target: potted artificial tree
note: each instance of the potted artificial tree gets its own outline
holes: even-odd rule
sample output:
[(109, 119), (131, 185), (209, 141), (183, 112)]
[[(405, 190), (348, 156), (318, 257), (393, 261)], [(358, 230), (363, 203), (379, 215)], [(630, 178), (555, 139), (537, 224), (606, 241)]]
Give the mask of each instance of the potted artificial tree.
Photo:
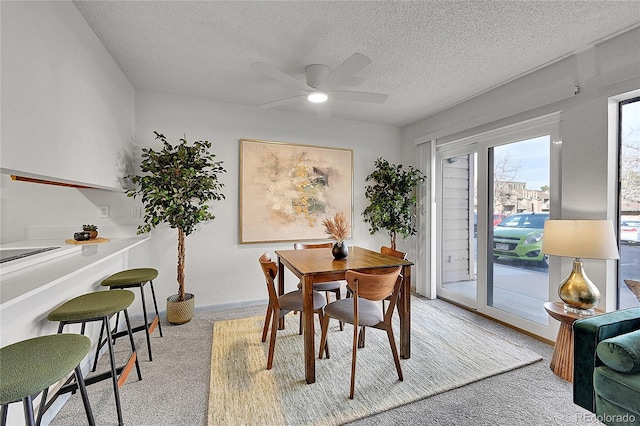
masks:
[(414, 210), (417, 203), (415, 188), (426, 179), (421, 171), (411, 166), (405, 169), (402, 165), (394, 165), (379, 157), (375, 162), (376, 170), (366, 177), (367, 182), (371, 181), (374, 183), (365, 187), (365, 195), (371, 204), (363, 211), (364, 221), (370, 224), (370, 235), (374, 234), (380, 230), (386, 230), (390, 236), (392, 249), (396, 250), (396, 239), (398, 232), (405, 238), (416, 233), (414, 224), (415, 214)]
[(139, 176), (131, 176), (132, 181), (137, 187), (127, 190), (127, 195), (134, 198), (140, 196), (145, 205), (144, 224), (138, 227), (138, 233), (147, 233), (160, 224), (165, 223), (178, 231), (177, 252), (178, 250), (177, 271), (178, 292), (167, 299), (167, 320), (173, 324), (184, 324), (192, 319), (195, 302), (193, 294), (185, 292), (185, 237), (192, 233), (198, 224), (216, 218), (209, 210), (209, 201), (214, 200), (219, 201), (226, 197), (220, 192), (224, 184), (219, 181), (219, 174), (227, 171), (222, 166), (223, 161), (214, 161), (215, 155), (210, 153), (211, 143), (207, 141), (196, 141), (189, 146), (185, 135), (175, 147), (168, 143), (164, 135), (154, 131), (156, 138), (164, 144), (160, 152), (149, 148), (143, 148), (141, 171), (146, 174)]

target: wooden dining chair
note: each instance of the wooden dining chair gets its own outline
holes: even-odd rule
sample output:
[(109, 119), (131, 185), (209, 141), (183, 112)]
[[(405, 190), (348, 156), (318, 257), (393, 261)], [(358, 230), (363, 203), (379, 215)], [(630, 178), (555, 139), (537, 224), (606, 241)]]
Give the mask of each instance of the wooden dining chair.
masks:
[[(329, 282), (313, 283), (313, 290), (318, 291), (324, 291), (327, 302), (330, 300), (329, 295), (330, 291), (334, 293), (336, 300), (341, 300), (341, 291), (342, 285), (341, 281), (327, 281)], [(325, 243), (294, 243), (294, 250), (309, 249), (326, 248), (330, 248), (334, 245), (330, 242)], [(343, 331), (343, 324), (344, 323), (340, 322), (340, 330)], [(298, 288), (301, 289), (303, 283), (299, 282), (298, 284)], [(302, 316), (300, 320), (302, 322)]]
[[(401, 259), (406, 260), (407, 254), (406, 256), (406, 252), (399, 251), (386, 246), (381, 246), (380, 251), (380, 253)], [(383, 306), (385, 300), (389, 300), (389, 298), (387, 298), (383, 300)]]
[[(339, 300), (326, 305), (322, 322), (322, 332), (321, 336), (319, 358), (322, 359), (323, 352), (330, 358), (327, 342), (327, 331), (330, 318), (335, 318), (353, 325), (352, 364), (351, 372), (350, 399), (354, 399), (356, 361), (357, 357), (358, 333), (359, 326), (381, 329), (386, 331), (394, 360), (399, 380), (403, 381), (403, 376), (392, 327), (392, 319), (393, 311), (397, 302), (402, 281), (402, 267), (398, 267), (394, 272), (383, 274), (367, 274), (349, 270), (346, 274), (347, 287), (351, 289), (353, 298)], [(391, 292), (388, 308), (382, 309), (378, 302), (388, 297)]]
[[(406, 260), (406, 253), (404, 252), (399, 251), (386, 246), (381, 246), (380, 250), (379, 251), (380, 253), (405, 260)], [(347, 286), (346, 293), (346, 297), (351, 297), (351, 291)], [(387, 300), (389, 299), (384, 299)]]
[[(406, 260), (406, 253), (401, 251), (396, 250), (386, 246), (381, 246), (380, 253), (405, 260)], [(358, 341), (358, 348), (363, 348), (365, 345), (365, 327), (361, 327), (361, 329)], [(382, 300), (383, 310), (385, 309), (385, 300), (388, 301), (392, 295), (389, 295), (388, 297)], [(351, 290), (347, 287), (346, 297), (349, 298), (351, 297)]]
[[(269, 296), (269, 301), (265, 318), (262, 336), (262, 341), (265, 343), (270, 321), (271, 323), (271, 333), (269, 347), (267, 369), (272, 369), (276, 337), (279, 320), (292, 311), (300, 311), (302, 314), (303, 306), (303, 301), (302, 290), (297, 290), (278, 296), (276, 292), (275, 284), (275, 280), (278, 270), (276, 263), (271, 260), (271, 256), (265, 252), (259, 259), (262, 270), (265, 277)], [(323, 319), (323, 309), (327, 303), (321, 292), (313, 291), (313, 305), (314, 313), (318, 314), (321, 323)]]
[(405, 260), (406, 260), (406, 253), (401, 251), (396, 250), (386, 246), (381, 246), (380, 251), (380, 253)]

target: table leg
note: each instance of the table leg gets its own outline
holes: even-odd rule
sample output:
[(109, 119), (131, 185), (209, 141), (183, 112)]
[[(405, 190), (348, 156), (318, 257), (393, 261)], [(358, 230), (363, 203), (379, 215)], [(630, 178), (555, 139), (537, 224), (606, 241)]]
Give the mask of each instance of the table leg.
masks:
[[(285, 271), (284, 265), (281, 261), (280, 263), (280, 259), (278, 256), (278, 295), (280, 296), (284, 294), (284, 269)], [(285, 322), (284, 317), (279, 320), (278, 330), (279, 329), (281, 330), (285, 328)]]
[(572, 382), (573, 380), (573, 368), (574, 348), (572, 323), (561, 322), (552, 357), (550, 364), (550, 369), (557, 375), (567, 381)]
[(399, 302), (398, 309), (400, 317), (400, 357), (404, 359), (409, 359), (411, 356), (410, 350), (411, 340), (410, 331), (411, 319), (410, 315), (411, 309), (411, 265), (407, 265), (403, 267), (403, 281), (401, 295)]
[(310, 276), (303, 276), (303, 284), (302, 288), (303, 298), (303, 308), (304, 346), (305, 368), (306, 382), (310, 384), (315, 382), (315, 350), (314, 337), (315, 333), (314, 324), (313, 293), (313, 278)]

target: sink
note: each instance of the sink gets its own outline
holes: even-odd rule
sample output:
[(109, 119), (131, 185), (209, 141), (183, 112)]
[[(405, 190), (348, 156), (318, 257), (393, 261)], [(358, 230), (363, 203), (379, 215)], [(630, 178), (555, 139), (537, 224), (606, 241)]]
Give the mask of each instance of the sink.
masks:
[(65, 255), (80, 250), (81, 246), (46, 246), (44, 247), (12, 247), (0, 248), (0, 274), (5, 274), (11, 272)]

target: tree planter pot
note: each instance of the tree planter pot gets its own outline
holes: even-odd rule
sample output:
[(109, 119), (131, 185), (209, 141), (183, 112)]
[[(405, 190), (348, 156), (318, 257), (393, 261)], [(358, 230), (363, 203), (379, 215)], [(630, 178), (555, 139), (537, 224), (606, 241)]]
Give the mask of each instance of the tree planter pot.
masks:
[(185, 324), (193, 318), (194, 312), (195, 296), (190, 293), (185, 293), (185, 301), (178, 301), (178, 295), (176, 294), (172, 295), (167, 298), (166, 313), (166, 317), (168, 322), (175, 325)]

